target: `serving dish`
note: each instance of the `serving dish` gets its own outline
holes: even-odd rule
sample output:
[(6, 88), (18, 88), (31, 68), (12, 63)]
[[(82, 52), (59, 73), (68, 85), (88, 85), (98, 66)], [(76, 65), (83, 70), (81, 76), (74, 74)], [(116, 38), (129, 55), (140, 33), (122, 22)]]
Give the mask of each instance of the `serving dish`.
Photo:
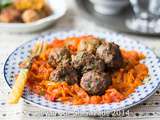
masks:
[(91, 115), (101, 115), (103, 111), (104, 112), (108, 113), (113, 111), (116, 110), (122, 110), (130, 107), (140, 103), (145, 100), (155, 92), (155, 91), (158, 87), (160, 83), (160, 76), (159, 74), (160, 70), (160, 66), (159, 61), (153, 52), (147, 47), (137, 42), (133, 41), (126, 37), (122, 35), (116, 33), (100, 32), (87, 32), (69, 31), (71, 32), (50, 33), (46, 35), (35, 38), (29, 42), (25, 43), (19, 47), (14, 51), (11, 54), (6, 61), (4, 67), (4, 76), (6, 81), (11, 88), (14, 82), (14, 75), (18, 73), (20, 69), (19, 68), (18, 63), (25, 59), (29, 54), (30, 49), (31, 49), (36, 41), (42, 39), (49, 41), (53, 40), (54, 38), (58, 38), (63, 39), (67, 37), (75, 36), (88, 35), (92, 35), (112, 41), (118, 44), (123, 48), (127, 49), (128, 50), (136, 50), (141, 52), (145, 54), (147, 56), (146, 57), (142, 62), (146, 64), (149, 70), (149, 75), (144, 81), (144, 85), (138, 87), (134, 93), (132, 94), (126, 99), (118, 103), (103, 104), (95, 105), (91, 104), (87, 105), (75, 105), (65, 104), (58, 102), (50, 102), (46, 100), (42, 97), (37, 95), (32, 92), (30, 92), (28, 88), (25, 88), (24, 92), (22, 97), (27, 101), (29, 102), (47, 109), (60, 111), (72, 113), (76, 112), (79, 114), (87, 114), (87, 113)]
[(0, 23), (0, 29), (1, 27), (0, 31), (5, 32), (32, 32), (37, 31), (43, 29), (48, 26), (52, 25), (55, 21), (62, 17), (66, 12), (67, 8), (64, 0), (47, 0), (47, 3), (53, 12), (47, 17), (46, 17), (34, 22), (25, 24), (23, 23)]
[(93, 3), (95, 11), (97, 11), (99, 13), (106, 15), (113, 15), (117, 14), (123, 9), (129, 5), (129, 1), (127, 0), (100, 0), (102, 1), (96, 0), (90, 0), (91, 3)]

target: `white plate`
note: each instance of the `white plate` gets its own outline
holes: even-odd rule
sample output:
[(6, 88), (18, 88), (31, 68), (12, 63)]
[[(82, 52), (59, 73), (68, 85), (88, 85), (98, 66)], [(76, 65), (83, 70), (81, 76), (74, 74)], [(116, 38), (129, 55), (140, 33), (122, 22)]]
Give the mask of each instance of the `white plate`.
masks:
[(72, 113), (76, 112), (77, 113), (81, 115), (87, 114), (92, 115), (100, 115), (117, 110), (122, 110), (131, 107), (140, 103), (145, 100), (153, 94), (158, 87), (160, 83), (160, 63), (159, 59), (157, 59), (156, 55), (147, 47), (135, 41), (133, 41), (126, 37), (116, 33), (101, 32), (83, 32), (71, 31), (69, 32), (49, 33), (43, 36), (40, 36), (26, 43), (25, 43), (12, 52), (6, 61), (4, 67), (4, 75), (5, 79), (9, 86), (11, 88), (14, 83), (15, 79), (14, 76), (18, 73), (20, 69), (19, 68), (18, 63), (24, 60), (29, 54), (29, 52), (32, 48), (37, 40), (44, 40), (51, 41), (56, 38), (63, 39), (67, 37), (75, 36), (88, 35), (93, 35), (97, 37), (106, 39), (107, 40), (112, 41), (120, 45), (121, 48), (124, 48), (128, 50), (136, 50), (145, 54), (146, 58), (142, 61), (148, 67), (149, 71), (149, 75), (144, 81), (144, 85), (142, 85), (136, 88), (135, 92), (131, 94), (128, 98), (118, 103), (104, 104), (95, 105), (91, 104), (87, 105), (72, 105), (64, 104), (60, 102), (52, 102), (47, 100), (43, 97), (37, 95), (32, 92), (31, 92), (26, 88), (22, 97), (27, 101), (31, 103), (50, 110), (62, 111)]
[(47, 0), (48, 5), (50, 6), (53, 12), (50, 16), (46, 17), (34, 22), (30, 23), (0, 23), (0, 31), (11, 32), (32, 32), (37, 31), (43, 29), (48, 26), (53, 24), (54, 22), (60, 18), (65, 14), (67, 10), (67, 6), (66, 5), (65, 0)]

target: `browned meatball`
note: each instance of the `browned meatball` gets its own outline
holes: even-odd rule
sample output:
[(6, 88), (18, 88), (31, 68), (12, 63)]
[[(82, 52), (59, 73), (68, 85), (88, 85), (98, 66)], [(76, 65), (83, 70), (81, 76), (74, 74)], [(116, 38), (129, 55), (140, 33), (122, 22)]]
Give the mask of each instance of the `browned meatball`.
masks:
[(21, 12), (15, 8), (13, 7), (8, 7), (4, 9), (0, 12), (0, 21), (3, 22), (8, 23), (12, 22), (16, 22), (20, 21)]
[(22, 18), (23, 22), (28, 23), (36, 21), (40, 19), (41, 18), (37, 11), (30, 9), (26, 10), (25, 10), (22, 15)]
[(53, 67), (55, 67), (59, 64), (63, 64), (62, 65), (70, 62), (71, 57), (70, 54), (69, 50), (65, 47), (61, 48), (56, 48), (50, 52), (48, 60), (49, 64)]
[(50, 80), (51, 80), (55, 82), (60, 82), (64, 81), (68, 83), (70, 85), (80, 82), (78, 80), (78, 76), (77, 72), (73, 67), (68, 64), (67, 64), (63, 66), (61, 66), (61, 65), (56, 68), (50, 75)]
[(103, 71), (105, 69), (105, 65), (104, 61), (98, 58), (98, 57), (91, 53), (85, 51), (81, 51), (77, 53), (77, 55), (72, 57), (72, 62), (73, 66), (77, 69), (82, 69), (82, 71), (83, 73), (89, 70), (96, 69), (101, 70), (99, 71)]
[(123, 61), (119, 47), (117, 44), (113, 43), (106, 42), (106, 43), (101, 45), (98, 47), (96, 52), (97, 56), (98, 56), (102, 59), (103, 59), (105, 63), (106, 63), (108, 67), (115, 68), (119, 68), (122, 64)]
[(88, 36), (84, 37), (84, 38), (80, 40), (78, 47), (78, 51), (85, 51), (95, 53), (95, 52), (97, 48), (103, 41), (101, 39), (93, 37), (94, 36)]
[(84, 74), (83, 75), (81, 79), (80, 85), (88, 94), (93, 95), (102, 95), (111, 83), (111, 76), (107, 73), (102, 72), (93, 70), (91, 71), (90, 71)]

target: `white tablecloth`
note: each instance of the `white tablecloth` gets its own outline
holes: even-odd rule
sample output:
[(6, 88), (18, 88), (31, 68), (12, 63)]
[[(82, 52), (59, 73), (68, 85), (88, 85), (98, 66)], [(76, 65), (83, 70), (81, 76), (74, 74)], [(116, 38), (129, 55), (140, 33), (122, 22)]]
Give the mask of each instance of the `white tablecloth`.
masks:
[[(80, 13), (76, 5), (74, 0), (67, 0), (69, 9), (66, 15), (55, 24), (47, 29), (34, 33), (26, 33), (28, 34), (20, 33), (5, 33), (1, 32), (0, 35), (0, 120), (36, 120), (49, 119), (53, 119), (57, 120), (60, 119), (70, 120), (74, 119), (85, 120), (92, 119), (90, 120), (99, 119), (106, 119), (127, 120), (140, 119), (149, 120), (153, 119), (156, 120), (160, 120), (160, 90), (156, 90), (158, 91), (150, 98), (146, 101), (134, 107), (130, 108), (127, 112), (129, 112), (129, 115), (122, 117), (121, 115), (117, 115), (116, 117), (111, 116), (101, 117), (93, 117), (71, 116), (59, 116), (59, 115), (47, 110), (33, 105), (25, 102), (22, 100), (16, 105), (9, 105), (5, 102), (7, 98), (9, 89), (3, 77), (3, 65), (8, 55), (17, 47), (21, 44), (31, 39), (32, 38), (41, 34), (44, 34), (51, 31), (53, 32), (70, 30), (77, 29), (75, 30), (88, 31), (112, 31), (101, 27), (97, 25), (92, 21), (90, 21), (84, 18), (83, 17)], [(146, 37), (130, 35), (125, 35), (135, 40), (137, 40), (145, 44), (151, 48), (160, 56), (160, 38), (156, 37)]]

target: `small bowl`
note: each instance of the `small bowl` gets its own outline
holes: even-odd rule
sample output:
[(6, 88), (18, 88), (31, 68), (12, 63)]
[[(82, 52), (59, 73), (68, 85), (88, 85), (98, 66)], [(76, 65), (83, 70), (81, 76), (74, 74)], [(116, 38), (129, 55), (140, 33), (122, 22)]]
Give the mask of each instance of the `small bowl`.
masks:
[(97, 11), (99, 13), (106, 15), (113, 15), (118, 14), (121, 10), (129, 5), (129, 1), (127, 0), (90, 0), (90, 1), (94, 6), (95, 11)]
[(19, 32), (23, 33), (28, 32), (34, 32), (45, 28), (49, 26), (50, 25), (51, 25), (57, 20), (60, 18), (66, 13), (67, 9), (66, 5), (65, 0), (47, 0), (47, 3), (50, 7), (53, 12), (50, 16), (46, 17), (31, 23), (0, 23), (0, 31), (3, 32), (3, 31), (6, 32)]

